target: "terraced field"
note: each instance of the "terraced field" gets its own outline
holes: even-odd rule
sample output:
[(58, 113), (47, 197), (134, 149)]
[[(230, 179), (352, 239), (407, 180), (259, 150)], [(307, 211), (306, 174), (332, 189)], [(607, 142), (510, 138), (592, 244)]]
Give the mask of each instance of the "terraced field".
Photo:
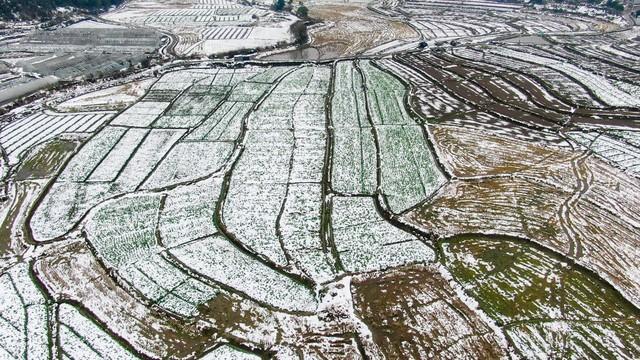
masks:
[[(21, 107), (0, 118), (0, 162), (3, 180), (0, 195), (0, 358), (14, 359), (426, 359), (634, 359), (640, 357), (640, 106), (639, 47), (623, 33), (594, 33), (608, 17), (558, 16), (505, 2), (407, 1), (356, 5), (319, 5), (314, 13), (347, 12), (345, 23), (325, 24), (311, 32), (311, 45), (354, 57), (322, 61), (238, 62), (183, 60), (155, 66), (110, 87), (91, 87), (77, 98), (56, 91), (46, 100)], [(287, 20), (261, 7), (222, 0), (177, 3), (130, 2), (105, 16), (111, 20), (179, 33), (178, 50), (190, 54), (210, 42), (249, 40), (259, 29), (245, 24), (273, 17), (271, 25)], [(356, 31), (347, 39), (349, 21), (361, 24), (378, 18), (375, 40)]]

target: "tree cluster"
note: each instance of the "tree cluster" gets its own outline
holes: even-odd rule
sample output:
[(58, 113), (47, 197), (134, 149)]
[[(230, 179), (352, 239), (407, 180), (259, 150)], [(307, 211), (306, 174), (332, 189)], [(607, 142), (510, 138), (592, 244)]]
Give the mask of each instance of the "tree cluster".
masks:
[(301, 45), (307, 42), (308, 40), (308, 36), (307, 27), (304, 22), (300, 21), (297, 21), (290, 26), (290, 30), (294, 37), (295, 41), (296, 44)]
[(120, 5), (124, 0), (0, 0), (0, 19), (7, 20), (24, 20), (41, 19), (45, 20), (51, 17), (57, 7), (71, 7), (88, 11), (93, 12), (108, 8), (113, 5)]
[(308, 17), (309, 10), (304, 4), (300, 3), (300, 5), (297, 9), (296, 11), (296, 15), (300, 18), (305, 19), (309, 18)]
[(277, 0), (273, 3), (272, 8), (275, 11), (282, 11), (285, 9), (286, 5), (285, 0)]
[(620, 12), (624, 11), (624, 6), (623, 4), (616, 0), (607, 0), (606, 5), (609, 8), (618, 12)]

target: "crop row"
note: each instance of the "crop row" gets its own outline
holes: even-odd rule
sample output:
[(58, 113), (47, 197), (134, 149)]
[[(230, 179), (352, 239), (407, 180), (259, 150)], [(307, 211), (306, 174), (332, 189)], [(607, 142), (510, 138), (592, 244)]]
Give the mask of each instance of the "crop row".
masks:
[(15, 121), (7, 125), (3, 126), (0, 132), (0, 143), (9, 157), (9, 162), (13, 164), (18, 162), (21, 156), (26, 151), (36, 145), (42, 143), (63, 133), (89, 133), (93, 132), (112, 116), (110, 113), (100, 113), (60, 114), (45, 112), (39, 112)]

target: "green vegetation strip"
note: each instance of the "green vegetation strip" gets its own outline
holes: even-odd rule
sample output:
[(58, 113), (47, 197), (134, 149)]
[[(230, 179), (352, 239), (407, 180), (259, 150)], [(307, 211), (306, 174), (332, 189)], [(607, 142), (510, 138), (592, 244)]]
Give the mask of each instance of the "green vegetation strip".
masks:
[(640, 311), (621, 297), (619, 293), (600, 279), (577, 266), (564, 261), (559, 257), (539, 249), (530, 244), (510, 238), (478, 236), (465, 236), (448, 240), (442, 243), (443, 260), (453, 275), (463, 286), (466, 292), (479, 303), (479, 307), (502, 327), (507, 337), (519, 352), (526, 358), (638, 358), (640, 354)]

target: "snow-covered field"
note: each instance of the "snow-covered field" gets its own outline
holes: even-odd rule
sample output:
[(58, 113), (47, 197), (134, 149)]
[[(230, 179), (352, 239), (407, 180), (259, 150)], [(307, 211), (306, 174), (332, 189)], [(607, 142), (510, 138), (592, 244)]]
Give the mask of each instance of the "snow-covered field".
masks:
[(91, 133), (97, 130), (106, 121), (113, 116), (113, 113), (105, 112), (57, 113), (46, 111), (42, 111), (25, 116), (0, 127), (0, 144), (8, 158), (10, 164), (14, 164), (18, 163), (22, 154), (29, 149), (37, 145), (62, 134), (69, 133)]
[[(564, 358), (640, 358), (640, 175), (639, 46), (629, 39), (634, 31), (601, 34), (594, 31), (625, 24), (598, 12), (588, 19), (583, 8), (561, 16), (528, 6), (490, 1), (415, 0), (349, 4), (319, 1), (304, 4), (325, 21), (312, 26), (307, 50), (319, 52), (318, 58), (349, 55), (334, 61), (305, 61), (278, 54), (280, 62), (195, 59), (200, 55), (218, 54), (242, 48), (268, 47), (293, 40), (288, 27), (298, 18), (258, 4), (228, 0), (132, 1), (72, 26), (83, 30), (156, 28), (167, 35), (150, 68), (93, 84), (53, 90), (38, 100), (0, 116), (0, 342), (0, 359), (105, 358), (245, 359)], [(174, 52), (195, 57), (169, 60)]]
[(297, 20), (296, 16), (273, 12), (266, 6), (253, 6), (235, 1), (228, 0), (208, 3), (188, 2), (181, 4), (159, 1), (132, 1), (114, 11), (107, 12), (102, 18), (117, 23), (138, 26), (147, 26), (171, 32), (177, 39), (174, 49), (178, 55), (203, 55), (222, 54), (245, 49), (266, 48), (292, 43), (294, 40), (289, 27)]
[(56, 109), (63, 112), (84, 111), (103, 111), (124, 109), (132, 105), (141, 97), (142, 97), (155, 81), (153, 78), (116, 86), (82, 95), (63, 102), (57, 105)]

